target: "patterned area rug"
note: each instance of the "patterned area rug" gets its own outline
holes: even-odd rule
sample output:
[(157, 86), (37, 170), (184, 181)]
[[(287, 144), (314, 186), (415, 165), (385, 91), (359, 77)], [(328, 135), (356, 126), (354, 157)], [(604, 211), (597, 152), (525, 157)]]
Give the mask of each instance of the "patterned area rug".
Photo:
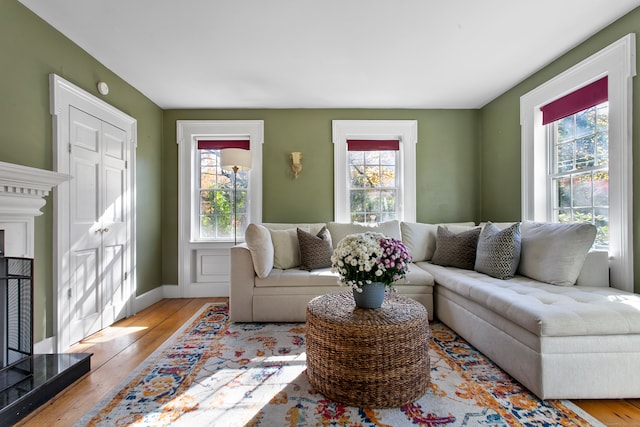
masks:
[(310, 386), (305, 373), (305, 324), (238, 324), (229, 322), (226, 305), (208, 304), (153, 354), (120, 386), (77, 422), (76, 426), (309, 426), (329, 427), (408, 426), (599, 426), (603, 425), (570, 402), (557, 400), (541, 401), (497, 367), (489, 360), (441, 323), (433, 323), (430, 351), (431, 365), (431, 382), (429, 391), (418, 400), (401, 408), (377, 409), (350, 407), (327, 399)]

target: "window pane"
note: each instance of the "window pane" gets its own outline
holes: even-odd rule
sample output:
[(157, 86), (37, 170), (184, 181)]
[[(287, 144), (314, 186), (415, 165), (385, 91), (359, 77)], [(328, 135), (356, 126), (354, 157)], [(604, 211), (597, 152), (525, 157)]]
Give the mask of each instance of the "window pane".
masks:
[(583, 174), (574, 176), (572, 180), (573, 190), (573, 207), (579, 207), (592, 206), (592, 195), (591, 174)]
[(574, 169), (574, 145), (572, 140), (572, 142), (560, 144), (557, 147), (556, 152), (557, 154), (556, 171), (560, 173), (564, 172), (568, 172)]
[(593, 223), (594, 218), (592, 208), (581, 208), (573, 210), (573, 223)]
[(598, 133), (596, 136), (596, 160), (595, 164), (598, 166), (608, 165), (608, 160), (609, 156), (608, 149), (608, 131), (603, 133)]
[(372, 212), (377, 213), (381, 212), (380, 191), (376, 190), (367, 190), (365, 196), (365, 210), (368, 212)]
[(381, 212), (386, 213), (395, 213), (396, 209), (395, 203), (396, 197), (396, 190), (390, 191), (382, 191), (380, 194)]
[(574, 133), (574, 116), (569, 116), (569, 117), (562, 119), (557, 122), (558, 142), (563, 142), (569, 140), (573, 140), (575, 136)]
[(596, 111), (595, 107), (594, 107), (575, 114), (576, 120), (576, 138), (578, 138), (591, 134), (595, 132), (595, 121)]
[(396, 161), (397, 151), (381, 151), (380, 154), (380, 164), (383, 165), (396, 165)]
[(200, 216), (200, 237), (207, 238), (216, 238), (216, 231), (215, 216)]
[(609, 175), (608, 171), (604, 171), (600, 172), (595, 172), (593, 176), (593, 202), (594, 206), (599, 207), (608, 207), (609, 203)]
[(557, 202), (556, 206), (560, 208), (571, 208), (571, 181), (569, 177), (564, 177), (556, 180), (557, 198)]
[(363, 165), (364, 163), (364, 153), (366, 152), (360, 151), (350, 151), (348, 152), (349, 156), (349, 162), (350, 164)]
[(381, 179), (380, 186), (384, 188), (394, 187), (396, 183), (396, 170), (395, 166), (386, 166), (381, 168)]
[(349, 167), (350, 173), (350, 186), (353, 188), (360, 188), (364, 186), (364, 172), (363, 174), (364, 168), (361, 166), (353, 166), (353, 165)]
[(587, 137), (576, 140), (576, 162), (575, 169), (582, 169), (586, 168), (593, 167), (595, 163), (595, 143), (594, 136), (592, 135)]
[(607, 102), (596, 107), (597, 113), (596, 123), (597, 127), (596, 128), (598, 132), (603, 132), (608, 133), (609, 106)]
[(352, 190), (350, 193), (350, 200), (351, 212), (364, 213), (364, 200), (365, 196), (364, 191)]
[(379, 166), (365, 166), (365, 179), (364, 186), (370, 188), (374, 187), (378, 187), (380, 185)]
[(364, 152), (365, 156), (365, 164), (369, 164), (369, 165), (373, 164), (377, 165), (380, 161), (380, 152), (378, 151), (366, 151)]

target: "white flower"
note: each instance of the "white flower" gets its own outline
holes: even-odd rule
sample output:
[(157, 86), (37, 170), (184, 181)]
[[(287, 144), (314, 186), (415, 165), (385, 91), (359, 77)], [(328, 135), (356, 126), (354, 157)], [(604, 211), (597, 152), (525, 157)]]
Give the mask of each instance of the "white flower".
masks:
[(332, 271), (337, 272), (340, 277), (339, 282), (360, 291), (362, 285), (374, 282), (382, 282), (390, 288), (393, 282), (405, 276), (407, 269), (407, 263), (411, 261), (405, 246), (398, 240), (385, 237), (381, 234), (372, 232), (361, 233), (349, 235), (339, 242), (331, 257)]

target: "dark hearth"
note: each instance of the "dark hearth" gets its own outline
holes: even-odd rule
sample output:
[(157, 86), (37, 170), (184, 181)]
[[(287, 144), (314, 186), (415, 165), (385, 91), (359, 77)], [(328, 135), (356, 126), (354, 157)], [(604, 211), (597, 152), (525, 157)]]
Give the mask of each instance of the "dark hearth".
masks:
[(0, 426), (11, 426), (81, 377), (90, 370), (90, 360), (91, 354), (83, 353), (66, 353), (64, 354), (42, 354), (34, 355), (28, 362), (32, 362), (33, 368), (33, 375), (19, 383), (12, 386), (0, 392)]

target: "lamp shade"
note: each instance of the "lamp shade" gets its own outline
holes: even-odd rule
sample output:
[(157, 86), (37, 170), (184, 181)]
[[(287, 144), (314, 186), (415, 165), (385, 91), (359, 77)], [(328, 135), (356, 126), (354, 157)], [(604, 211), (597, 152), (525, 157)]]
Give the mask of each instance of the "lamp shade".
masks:
[(235, 166), (238, 171), (247, 171), (251, 169), (251, 151), (243, 149), (233, 148), (226, 149), (221, 149), (221, 165), (223, 169), (228, 170), (232, 170)]

